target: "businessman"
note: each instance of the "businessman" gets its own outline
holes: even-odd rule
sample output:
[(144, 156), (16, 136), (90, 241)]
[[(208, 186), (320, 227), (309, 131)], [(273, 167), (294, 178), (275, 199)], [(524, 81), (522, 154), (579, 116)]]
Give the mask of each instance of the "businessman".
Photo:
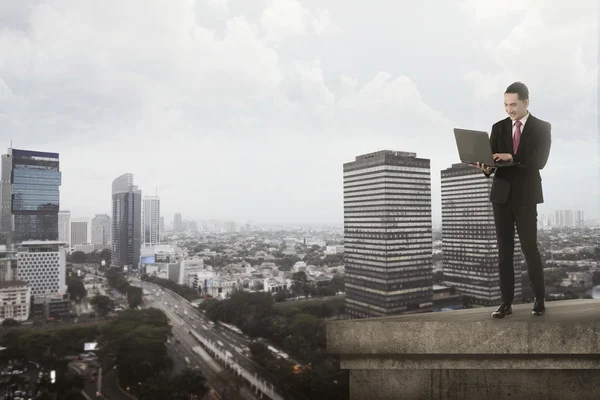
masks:
[(528, 268), (528, 272), (535, 298), (532, 313), (535, 317), (545, 313), (545, 288), (543, 266), (537, 244), (537, 204), (543, 203), (543, 195), (540, 171), (547, 163), (551, 146), (551, 124), (537, 118), (528, 112), (529, 100), (529, 91), (525, 84), (516, 81), (506, 89), (504, 96), (504, 107), (509, 117), (493, 125), (490, 140), (493, 155), (495, 162), (514, 162), (516, 166), (507, 166), (495, 168), (480, 163), (476, 164), (488, 178), (494, 174), (490, 197), (493, 207), (499, 254), (499, 269), (501, 296), (501, 305), (491, 314), (495, 318), (503, 318), (512, 313), (512, 303), (514, 299), (514, 267), (513, 262), (515, 225)]

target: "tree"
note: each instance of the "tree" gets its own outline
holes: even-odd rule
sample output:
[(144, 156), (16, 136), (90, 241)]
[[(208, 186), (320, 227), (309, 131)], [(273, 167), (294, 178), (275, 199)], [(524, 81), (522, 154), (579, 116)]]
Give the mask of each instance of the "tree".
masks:
[(286, 289), (287, 290), (282, 290), (276, 293), (273, 297), (276, 302), (282, 302), (286, 300), (290, 294), (288, 290)]
[(3, 327), (7, 327), (18, 326), (19, 324), (19, 322), (14, 319), (10, 318), (9, 318), (2, 320), (2, 325)]
[(107, 316), (105, 315), (114, 310), (114, 303), (112, 299), (106, 296), (96, 295), (90, 300), (90, 304), (94, 309), (96, 313), (100, 316)]
[(172, 379), (172, 386), (174, 390), (174, 395), (184, 400), (190, 399), (195, 395), (199, 399), (203, 398), (203, 396), (209, 392), (209, 389), (206, 378), (200, 371), (187, 368)]
[(77, 278), (78, 277), (67, 276), (67, 291), (70, 295), (72, 299), (84, 299), (87, 295), (87, 291), (81, 279)]
[(72, 253), (70, 257), (70, 262), (77, 263), (85, 263), (87, 259), (86, 255), (84, 252), (80, 251), (76, 251)]
[(134, 286), (129, 286), (127, 293), (127, 297), (128, 303), (130, 308), (135, 308), (141, 304), (142, 302), (143, 295), (143, 291), (141, 288)]
[(305, 271), (299, 271), (301, 272), (294, 273), (292, 277), (292, 281), (291, 290), (296, 296), (301, 295), (306, 295), (308, 283), (307, 277)]

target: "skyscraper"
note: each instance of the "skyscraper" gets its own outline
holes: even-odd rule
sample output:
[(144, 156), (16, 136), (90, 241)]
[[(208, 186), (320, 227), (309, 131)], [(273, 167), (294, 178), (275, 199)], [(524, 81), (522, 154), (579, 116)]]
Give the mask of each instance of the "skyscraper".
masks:
[(174, 222), (173, 231), (177, 233), (183, 231), (182, 217), (180, 213), (175, 213), (174, 216)]
[(96, 214), (92, 221), (92, 239), (91, 243), (100, 248), (107, 248), (111, 243), (111, 219), (109, 215), (105, 214)]
[(133, 174), (127, 173), (113, 180), (112, 187), (112, 258), (111, 262), (112, 266), (127, 266), (136, 269), (139, 264), (141, 241), (141, 211), (142, 203), (141, 192), (137, 186), (133, 185)]
[(584, 212), (581, 210), (577, 210), (576, 213), (576, 228), (581, 229), (585, 228)]
[(90, 243), (90, 239), (89, 234), (90, 227), (89, 220), (85, 218), (75, 218), (71, 220), (71, 239), (70, 237), (71, 246), (73, 247), (77, 245)]
[(60, 210), (58, 216), (58, 225), (59, 229), (58, 240), (65, 243), (70, 247), (71, 245), (71, 215), (70, 211), (66, 210)]
[(160, 238), (159, 239), (160, 242), (162, 240), (165, 230), (165, 225), (164, 216), (160, 216), (159, 234)]
[(430, 160), (417, 158), (415, 153), (384, 150), (373, 153), (357, 156), (354, 162), (344, 163), (344, 224), (346, 311), (349, 317), (371, 317), (431, 311), (433, 291), (432, 264), (432, 226)]
[[(498, 262), (498, 252), (492, 204), (489, 200), (490, 192), (493, 180), (485, 177), (478, 169), (459, 163), (441, 172), (443, 277), (445, 284), (454, 288), (460, 293), (470, 297), (473, 305), (486, 306), (495, 306), (501, 302)], [(518, 237), (515, 231), (514, 269), (515, 273), (515, 299), (519, 299), (522, 293), (521, 282), (521, 270), (523, 258)]]
[(159, 224), (160, 216), (160, 199), (156, 196), (145, 196), (143, 202), (143, 214), (142, 218), (143, 222), (143, 242), (144, 246), (157, 245), (160, 240), (160, 228)]
[(17, 243), (28, 240), (58, 240), (59, 189), (61, 182), (61, 173), (59, 169), (59, 153), (53, 153), (13, 149), (8, 148), (7, 154), (2, 155), (0, 185), (0, 196), (1, 200), (0, 213), (0, 232), (9, 235), (11, 241)]

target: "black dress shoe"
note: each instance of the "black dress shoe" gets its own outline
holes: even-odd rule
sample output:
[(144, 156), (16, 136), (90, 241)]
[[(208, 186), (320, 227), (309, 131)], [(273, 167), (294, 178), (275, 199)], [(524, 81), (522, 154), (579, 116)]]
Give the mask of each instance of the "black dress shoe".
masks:
[(545, 312), (545, 305), (544, 300), (543, 298), (537, 299), (539, 298), (535, 298), (533, 307), (532, 312), (532, 314), (536, 316), (540, 316), (544, 314)]
[(512, 308), (511, 304), (503, 303), (498, 307), (498, 309), (491, 314), (495, 318), (503, 318), (507, 315), (508, 315), (512, 314)]

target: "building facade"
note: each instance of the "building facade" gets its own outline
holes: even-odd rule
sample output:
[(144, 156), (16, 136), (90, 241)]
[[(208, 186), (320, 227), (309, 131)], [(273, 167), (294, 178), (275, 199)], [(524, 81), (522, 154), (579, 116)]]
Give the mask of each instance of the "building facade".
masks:
[(92, 221), (92, 226), (91, 233), (92, 239), (91, 243), (98, 248), (111, 248), (111, 217), (107, 214), (96, 214)]
[(20, 322), (26, 321), (29, 317), (31, 300), (31, 290), (27, 283), (27, 282), (16, 280), (0, 282), (0, 323), (6, 319), (13, 319)]
[(90, 243), (89, 233), (90, 227), (89, 220), (82, 218), (71, 219), (71, 234), (70, 247), (73, 247), (77, 245), (86, 244)]
[(174, 220), (173, 231), (177, 233), (182, 232), (183, 230), (183, 228), (182, 217), (180, 213), (175, 213), (174, 216)]
[[(461, 163), (441, 171), (442, 229), (442, 248), (444, 284), (455, 289), (460, 294), (468, 296), (473, 306), (495, 306), (500, 304), (501, 298), (499, 276), (498, 251), (492, 204), (489, 199), (493, 179), (485, 177), (480, 170)], [(514, 258), (515, 280), (515, 303), (521, 298), (522, 291), (521, 282), (521, 272), (523, 259), (518, 236), (515, 232), (515, 253)]]
[(430, 160), (416, 157), (416, 153), (383, 150), (378, 152), (357, 156), (354, 162), (345, 163), (343, 167), (344, 183), (344, 242), (346, 306), (347, 316), (351, 318), (373, 317), (431, 311), (433, 291), (431, 191)]
[(71, 247), (71, 215), (70, 211), (66, 210), (60, 210), (58, 216), (58, 229), (59, 227), (58, 241), (66, 242), (68, 247)]
[(143, 202), (143, 213), (142, 217), (143, 223), (143, 246), (152, 246), (160, 243), (160, 199), (156, 196), (145, 196)]
[(17, 259), (15, 250), (8, 249), (6, 245), (0, 245), (0, 282), (15, 280), (17, 279)]
[(115, 267), (124, 267), (137, 269), (139, 265), (141, 242), (141, 210), (142, 204), (141, 191), (133, 183), (133, 174), (127, 173), (113, 180), (112, 187), (112, 255), (111, 265)]
[(8, 153), (2, 156), (1, 164), (2, 170), (0, 177), (0, 198), (2, 203), (0, 207), (0, 229), (4, 235), (8, 235), (11, 243), (17, 243), (29, 240), (58, 240), (59, 189), (61, 184), (61, 173), (59, 167), (59, 153), (53, 153), (14, 149), (8, 149)]
[(66, 256), (65, 247), (66, 243), (57, 241), (28, 241), (20, 243), (17, 249), (17, 279), (28, 283), (31, 288), (31, 294), (36, 297), (38, 296), (61, 295), (66, 294)]

